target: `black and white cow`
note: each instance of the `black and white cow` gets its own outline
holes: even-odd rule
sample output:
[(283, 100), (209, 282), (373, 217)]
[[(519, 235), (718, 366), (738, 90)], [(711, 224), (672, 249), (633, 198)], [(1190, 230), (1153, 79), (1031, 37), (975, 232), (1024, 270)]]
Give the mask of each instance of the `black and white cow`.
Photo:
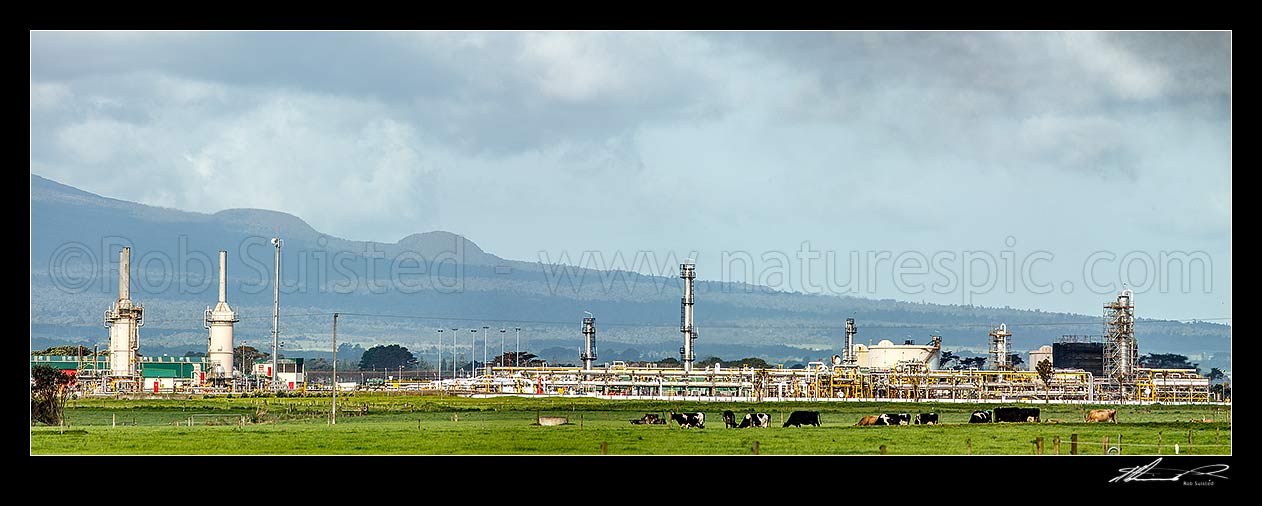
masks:
[(929, 413), (919, 413), (914, 419), (913, 424), (938, 424), (938, 415), (933, 412)]
[(877, 416), (877, 420), (875, 425), (908, 425), (911, 420), (911, 415), (906, 413), (885, 413)]
[(765, 413), (750, 413), (745, 415), (738, 428), (760, 427), (765, 428), (769, 426), (770, 420), (769, 414)]
[(981, 410), (972, 412), (969, 423), (990, 423), (992, 419), (990, 411)]
[(819, 415), (819, 411), (793, 411), (790, 415), (789, 419), (784, 422), (783, 427), (809, 425), (820, 426)]
[(676, 413), (672, 411), (670, 414), (670, 419), (676, 422), (682, 428), (696, 427), (697, 428), (704, 428), (704, 412), (686, 413)]
[(1003, 407), (998, 407), (993, 410), (995, 422), (1040, 422), (1040, 413), (1039, 408)]
[(734, 412), (730, 410), (726, 410), (722, 412), (722, 417), (726, 428), (733, 428), (737, 427), (737, 423), (735, 417)]

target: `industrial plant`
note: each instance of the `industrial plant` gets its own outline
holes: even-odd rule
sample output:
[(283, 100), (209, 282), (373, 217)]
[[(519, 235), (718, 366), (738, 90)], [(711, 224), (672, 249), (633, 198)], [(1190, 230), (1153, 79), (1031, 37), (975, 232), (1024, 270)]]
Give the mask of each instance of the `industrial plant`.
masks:
[[(581, 321), (580, 367), (485, 365), (472, 377), (391, 383), (388, 387), (474, 396), (509, 395), (541, 396), (570, 395), (627, 398), (776, 401), (781, 400), (869, 400), (1002, 401), (1045, 400), (1059, 402), (1209, 402), (1209, 380), (1192, 369), (1157, 369), (1140, 367), (1133, 291), (1126, 289), (1104, 305), (1103, 336), (1068, 336), (1030, 352), (1030, 370), (1020, 370), (1011, 362), (1013, 329), (1001, 322), (989, 332), (989, 354), (985, 369), (942, 368), (942, 339), (937, 335), (921, 345), (906, 339), (901, 345), (884, 338), (872, 346), (854, 342), (861, 326), (852, 318), (845, 318), (840, 353), (802, 368), (728, 366), (718, 363), (698, 369), (694, 349), (699, 335), (695, 309), (696, 264), (690, 261), (679, 266), (684, 291), (681, 299), (679, 367), (631, 366), (621, 362), (597, 365), (597, 318), (589, 312)], [(74, 376), (77, 390), (85, 395), (194, 393), (215, 394), (264, 390), (328, 390), (331, 386), (306, 383), (301, 359), (279, 360), (275, 352), (279, 317), (279, 291), (273, 314), (273, 353), (269, 362), (255, 364), (250, 371), (234, 356), (233, 327), (240, 319), (227, 300), (227, 251), (219, 251), (219, 300), (202, 315), (208, 335), (206, 357), (139, 357), (138, 352), (145, 311), (142, 305), (130, 299), (130, 248), (121, 248), (119, 266), (118, 299), (103, 314), (109, 337), (109, 350), (89, 356), (32, 356), (32, 365), (48, 365)], [(277, 283), (279, 279), (279, 239), (272, 239), (277, 249)], [(1045, 361), (1053, 367), (1040, 373), (1036, 365)]]

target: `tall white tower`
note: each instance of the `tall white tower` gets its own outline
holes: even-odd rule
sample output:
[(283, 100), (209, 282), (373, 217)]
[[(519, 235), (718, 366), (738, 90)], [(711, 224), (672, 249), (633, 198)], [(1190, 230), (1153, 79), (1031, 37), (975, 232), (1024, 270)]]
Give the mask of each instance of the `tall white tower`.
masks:
[(207, 308), (204, 315), (204, 325), (209, 331), (208, 350), (209, 366), (212, 378), (231, 378), (233, 374), (233, 339), (234, 323), (238, 322), (235, 313), (226, 302), (226, 258), (227, 252), (220, 250), (219, 255), (219, 284), (218, 303), (213, 309)]
[(118, 300), (104, 314), (104, 326), (110, 329), (110, 377), (119, 377), (133, 378), (137, 376), (138, 328), (144, 324), (142, 305), (133, 303), (130, 298), (130, 247), (123, 247), (120, 253), (119, 270)]
[(681, 332), (683, 336), (684, 345), (681, 349), (681, 361), (685, 372), (691, 372), (695, 358), (692, 341), (697, 338), (697, 331), (694, 324), (694, 295), (695, 263), (685, 263), (680, 265), (680, 276), (684, 281), (684, 295), (681, 301)]
[(994, 329), (988, 334), (990, 338), (990, 348), (989, 353), (990, 357), (991, 369), (1003, 371), (1012, 369), (1009, 359), (1010, 342), (1008, 338), (1012, 336), (1011, 332), (1007, 331), (1006, 324), (1000, 324), (1000, 326)]
[(595, 319), (588, 311), (588, 317), (583, 318), (584, 350), (580, 357), (583, 363), (583, 367), (585, 371), (591, 370), (593, 362), (596, 360), (597, 356), (595, 340), (596, 338)]

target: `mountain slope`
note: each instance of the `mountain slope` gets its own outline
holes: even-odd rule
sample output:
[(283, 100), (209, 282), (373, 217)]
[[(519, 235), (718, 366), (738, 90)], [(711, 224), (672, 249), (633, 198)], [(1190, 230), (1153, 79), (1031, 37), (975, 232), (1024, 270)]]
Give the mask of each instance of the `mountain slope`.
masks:
[[(31, 174), (31, 306), (32, 344), (51, 342), (104, 343), (106, 334), (100, 323), (101, 313), (116, 297), (116, 266), (119, 247), (133, 247), (133, 299), (145, 304), (147, 321), (141, 333), (144, 350), (205, 347), (201, 313), (216, 297), (216, 251), (229, 251), (229, 302), (242, 314), (237, 336), (251, 345), (270, 344), (273, 262), (272, 236), (282, 237), (282, 334), (288, 350), (327, 350), (332, 311), (347, 313), (339, 322), (339, 340), (369, 344), (397, 342), (427, 349), (437, 343), (437, 328), (508, 327), (507, 341), (515, 337), (511, 327), (522, 326), (530, 343), (573, 348), (577, 356), (579, 322), (585, 310), (597, 314), (602, 359), (632, 348), (651, 357), (677, 354), (680, 280), (621, 271), (603, 271), (501, 259), (458, 234), (440, 231), (412, 234), (394, 243), (352, 241), (321, 233), (295, 215), (259, 209), (233, 209), (207, 214), (155, 207), (95, 195)], [(1014, 332), (1015, 350), (1031, 350), (1063, 334), (1100, 334), (1100, 316), (787, 293), (736, 283), (697, 281), (698, 352), (701, 356), (766, 353), (769, 360), (799, 360), (826, 357), (838, 351), (845, 317), (857, 318), (860, 343), (884, 339), (926, 341), (930, 333), (941, 335), (947, 349), (984, 350), (988, 328), (1004, 321)], [(1143, 351), (1192, 353), (1228, 350), (1229, 326), (1141, 320), (1138, 326)], [(672, 270), (677, 260), (666, 258), (651, 261)], [(1083, 309), (1096, 309), (1103, 300), (1083, 299)], [(458, 344), (465, 346), (472, 334), (460, 332)], [(703, 279), (708, 266), (698, 265)], [(451, 331), (443, 339), (450, 347)]]

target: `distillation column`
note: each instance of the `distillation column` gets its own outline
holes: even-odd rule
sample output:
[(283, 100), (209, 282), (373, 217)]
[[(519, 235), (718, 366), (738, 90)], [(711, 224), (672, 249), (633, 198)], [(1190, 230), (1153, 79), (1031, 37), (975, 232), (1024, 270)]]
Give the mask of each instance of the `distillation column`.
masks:
[(848, 365), (854, 365), (858, 363), (853, 348), (853, 339), (857, 331), (854, 318), (847, 318), (846, 321), (845, 332), (846, 336), (845, 340), (845, 344), (843, 352), (843, 364)]
[(591, 316), (583, 318), (584, 349), (580, 357), (583, 363), (583, 370), (588, 371), (592, 370), (593, 361), (597, 359), (595, 339), (596, 339), (595, 318)]
[(694, 360), (693, 342), (697, 337), (697, 331), (694, 324), (694, 294), (695, 264), (685, 263), (680, 265), (680, 276), (684, 281), (684, 295), (681, 301), (681, 332), (683, 336), (684, 345), (681, 349), (681, 362), (686, 373), (691, 372)]
[(1010, 344), (1008, 339), (1012, 334), (1007, 330), (1006, 324), (1002, 324), (994, 329), (988, 334), (990, 338), (990, 348), (989, 352), (991, 365), (991, 369), (1000, 371), (1009, 370), (1013, 367), (1009, 363), (1009, 355)]
[(227, 252), (220, 250), (219, 255), (219, 285), (218, 304), (212, 309), (208, 307), (204, 314), (204, 327), (209, 329), (208, 352), (209, 366), (212, 378), (233, 378), (233, 341), (234, 323), (239, 321), (235, 313), (226, 302), (226, 258)]
[(116, 378), (136, 378), (137, 372), (138, 328), (144, 324), (142, 305), (133, 303), (130, 298), (130, 247), (125, 247), (120, 251), (119, 270), (118, 300), (104, 314), (104, 325), (109, 328), (110, 340), (110, 376)]

